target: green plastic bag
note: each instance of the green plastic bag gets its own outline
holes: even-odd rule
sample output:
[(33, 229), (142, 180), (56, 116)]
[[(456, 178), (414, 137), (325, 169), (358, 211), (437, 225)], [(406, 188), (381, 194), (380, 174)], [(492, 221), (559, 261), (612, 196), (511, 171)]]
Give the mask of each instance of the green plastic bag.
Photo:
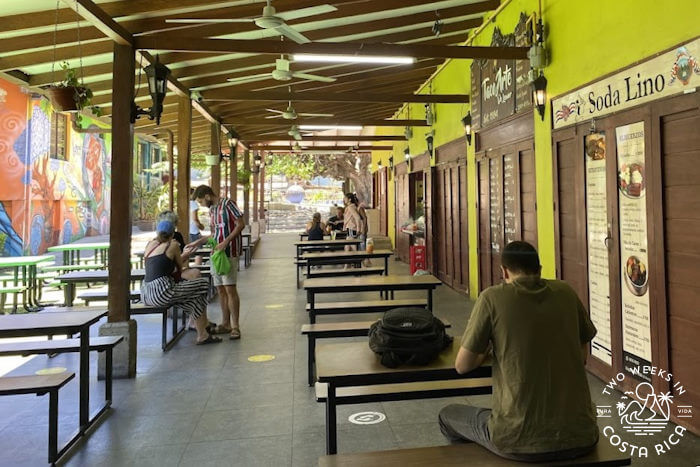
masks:
[[(231, 263), (229, 258), (226, 254), (224, 249), (219, 251), (214, 251), (211, 255), (210, 259), (214, 267), (215, 272), (219, 275), (224, 276), (228, 274), (231, 270)], [(213, 249), (216, 245), (215, 241), (211, 237), (208, 242), (208, 246)]]

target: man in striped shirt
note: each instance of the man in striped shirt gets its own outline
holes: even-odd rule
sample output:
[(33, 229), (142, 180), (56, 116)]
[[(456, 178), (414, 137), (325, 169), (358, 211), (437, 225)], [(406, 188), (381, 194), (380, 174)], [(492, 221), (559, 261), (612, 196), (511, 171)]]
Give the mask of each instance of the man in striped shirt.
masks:
[[(196, 188), (193, 196), (200, 205), (209, 208), (211, 220), (210, 228), (212, 237), (217, 243), (215, 250), (224, 250), (231, 260), (231, 271), (225, 275), (217, 275), (212, 263), (211, 270), (211, 277), (219, 293), (223, 320), (214, 332), (218, 334), (229, 333), (231, 339), (239, 339), (241, 335), (239, 321), (240, 302), (236, 287), (238, 264), (238, 258), (241, 247), (241, 233), (245, 225), (242, 212), (233, 200), (226, 198), (219, 198), (209, 186), (203, 185)], [(198, 240), (196, 246), (205, 243), (209, 237), (204, 237)]]

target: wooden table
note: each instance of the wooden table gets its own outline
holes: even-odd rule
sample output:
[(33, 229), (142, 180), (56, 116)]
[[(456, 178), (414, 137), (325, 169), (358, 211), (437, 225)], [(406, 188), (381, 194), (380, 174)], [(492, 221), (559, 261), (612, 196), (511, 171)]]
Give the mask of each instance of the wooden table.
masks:
[[(79, 283), (107, 283), (109, 276), (109, 270), (94, 270), (92, 271), (74, 271), (56, 277), (56, 279), (62, 283), (64, 288), (64, 306), (72, 306), (75, 296), (75, 285)], [(145, 278), (145, 269), (135, 269), (131, 270), (130, 281), (140, 281)], [(203, 277), (210, 277), (211, 273), (208, 269), (199, 269)]]
[(55, 335), (68, 335), (79, 334), (80, 343), (79, 380), (79, 427), (78, 431), (58, 454), (58, 458), (69, 449), (86, 431), (92, 425), (106, 412), (111, 405), (111, 401), (106, 401), (104, 405), (91, 416), (89, 412), (89, 330), (92, 325), (97, 322), (109, 312), (105, 309), (90, 310), (75, 312), (64, 312), (11, 315), (0, 315), (0, 338), (25, 337)]
[(393, 292), (399, 290), (426, 290), (428, 303), (427, 308), (432, 311), (432, 291), (443, 282), (431, 275), (415, 276), (405, 275), (388, 275), (383, 276), (342, 277), (330, 278), (314, 278), (305, 280), (303, 286), (307, 293), (307, 302), (310, 306), (309, 311), (311, 325), (315, 323), (315, 295), (322, 293), (342, 293), (376, 291), (383, 292)]
[[(347, 237), (347, 232), (345, 231), (336, 231), (336, 239), (343, 239)], [(298, 240), (303, 241), (308, 238), (309, 233), (305, 232), (300, 232), (299, 235), (300, 239)], [(325, 234), (324, 232), (324, 238), (331, 238), (330, 234)]]
[(301, 251), (310, 249), (325, 250), (325, 249), (332, 250), (344, 249), (345, 246), (352, 245), (358, 245), (362, 242), (356, 238), (344, 238), (346, 239), (326, 240), (316, 240), (295, 242), (294, 244), (296, 248), (296, 254), (295, 258), (299, 259), (301, 255)]
[(307, 277), (310, 277), (310, 271), (312, 266), (332, 264), (355, 263), (368, 259), (383, 258), (384, 262), (384, 275), (388, 276), (389, 272), (388, 263), (388, 258), (393, 255), (393, 251), (389, 250), (376, 250), (371, 253), (364, 251), (335, 251), (329, 252), (307, 253), (302, 254), (301, 259), (306, 260)]
[[(369, 349), (367, 342), (338, 343), (318, 345), (316, 349), (316, 370), (319, 383), (327, 383), (326, 422), (326, 454), (337, 454), (336, 397), (336, 389), (342, 387), (452, 380), (464, 378), (476, 378), (474, 387), (464, 388), (456, 393), (463, 395), (490, 393), (491, 366), (483, 366), (465, 375), (459, 375), (453, 367), (460, 345), (456, 340), (449, 348), (445, 349), (435, 361), (425, 366), (403, 366), (393, 369), (382, 366), (377, 355)], [(455, 390), (451, 389), (443, 394), (439, 392), (431, 393), (430, 397), (442, 397), (456, 395)], [(401, 394), (393, 398), (388, 395), (386, 400), (401, 400)]]
[[(39, 287), (37, 277), (37, 265), (41, 263), (54, 260), (53, 256), (47, 255), (39, 256), (4, 257), (0, 258), (0, 269), (5, 268), (13, 268), (13, 283), (16, 288), (19, 283), (19, 272), (22, 271), (22, 283), (28, 288), (23, 294), (23, 306), (28, 311), (35, 311), (40, 308), (39, 299)], [(13, 304), (13, 311), (16, 311), (17, 304), (15, 294), (15, 300)]]
[(52, 246), (46, 250), (50, 252), (63, 252), (63, 264), (66, 265), (80, 264), (80, 255), (81, 251), (91, 250), (94, 251), (94, 260), (95, 264), (98, 264), (98, 256), (102, 264), (107, 264), (107, 253), (110, 246), (110, 242), (98, 242), (94, 243), (75, 243)]

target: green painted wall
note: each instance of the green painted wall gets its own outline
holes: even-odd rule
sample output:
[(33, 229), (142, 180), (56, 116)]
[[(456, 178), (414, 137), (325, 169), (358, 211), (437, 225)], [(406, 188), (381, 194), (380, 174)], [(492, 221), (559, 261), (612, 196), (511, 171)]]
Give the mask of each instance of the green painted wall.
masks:
[[(542, 0), (542, 13), (546, 31), (546, 46), (550, 54), (550, 64), (544, 71), (548, 81), (548, 97), (554, 97), (697, 36), (700, 32), (697, 20), (700, 12), (700, 0), (678, 0), (662, 3), (650, 0)], [(551, 130), (550, 106), (548, 104), (544, 122), (534, 110), (539, 249), (545, 277), (555, 277), (555, 259)], [(445, 63), (432, 80), (432, 86), (427, 82), (419, 92), (444, 94), (469, 93), (471, 60), (453, 60)], [(470, 278), (470, 290), (474, 298), (478, 289), (478, 279), (476, 189), (476, 175), (473, 144), (468, 147)], [(537, 11), (537, 0), (512, 0), (475, 39), (471, 45), (490, 45), (494, 24), (506, 33), (512, 32), (522, 11), (529, 15)], [(435, 147), (464, 136), (460, 119), (470, 109), (468, 105), (444, 104), (436, 106)], [(414, 127), (414, 135), (409, 142), (412, 156), (423, 153), (426, 149), (424, 135), (431, 129)], [(397, 113), (396, 118), (420, 118), (425, 116), (423, 104), (413, 104)], [(406, 143), (397, 143), (393, 152), (395, 161), (402, 161)], [(393, 184), (390, 180), (390, 231), (394, 231), (393, 216)], [(388, 154), (373, 154), (374, 162), (381, 160), (386, 166)]]

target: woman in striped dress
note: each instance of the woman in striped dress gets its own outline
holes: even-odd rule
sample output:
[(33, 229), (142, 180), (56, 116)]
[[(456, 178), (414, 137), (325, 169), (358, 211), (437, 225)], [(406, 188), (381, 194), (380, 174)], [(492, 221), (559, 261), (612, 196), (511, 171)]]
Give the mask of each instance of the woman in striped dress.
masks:
[(208, 321), (206, 313), (208, 300), (209, 281), (205, 278), (177, 281), (173, 276), (173, 272), (178, 278), (182, 269), (182, 260), (178, 243), (173, 238), (175, 227), (173, 222), (161, 219), (156, 228), (157, 237), (146, 245), (144, 257), (146, 273), (141, 289), (144, 303), (149, 306), (167, 307), (176, 306), (182, 309), (194, 319), (197, 335), (197, 345), (221, 342), (219, 338), (210, 335), (207, 325)]

